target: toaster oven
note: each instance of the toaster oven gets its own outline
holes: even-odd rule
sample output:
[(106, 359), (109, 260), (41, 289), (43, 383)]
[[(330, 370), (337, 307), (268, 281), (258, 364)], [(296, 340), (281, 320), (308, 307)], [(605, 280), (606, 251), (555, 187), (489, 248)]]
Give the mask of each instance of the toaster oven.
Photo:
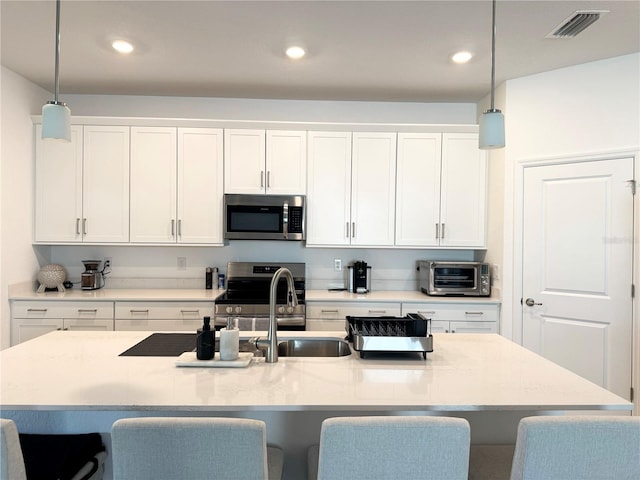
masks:
[(490, 267), (488, 263), (472, 262), (451, 262), (429, 261), (419, 261), (418, 265), (419, 275), (419, 289), (428, 295), (437, 296), (490, 296), (491, 292)]

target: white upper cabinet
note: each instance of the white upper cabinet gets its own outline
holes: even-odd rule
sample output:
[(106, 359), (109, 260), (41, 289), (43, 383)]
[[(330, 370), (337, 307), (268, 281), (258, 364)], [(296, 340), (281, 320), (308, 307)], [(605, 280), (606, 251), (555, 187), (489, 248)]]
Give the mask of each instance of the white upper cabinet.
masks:
[(348, 132), (319, 132), (309, 131), (308, 136), (308, 186), (306, 207), (307, 217), (306, 245), (350, 245), (351, 172), (352, 133)]
[(72, 126), (71, 143), (41, 140), (41, 125), (36, 125), (35, 241), (54, 243), (124, 243), (129, 241), (129, 127), (109, 126)]
[(478, 149), (478, 134), (462, 133), (444, 133), (443, 137), (442, 156), (440, 233), (440, 245), (447, 247), (457, 247), (482, 248), (486, 247), (487, 169), (487, 158), (486, 151)]
[(396, 133), (363, 133), (353, 133), (352, 180), (351, 231), (351, 244), (362, 246), (390, 246), (394, 244), (395, 206), (396, 170)]
[(466, 133), (422, 134), (411, 134), (399, 133), (398, 138), (398, 169), (396, 231), (396, 246), (485, 248), (486, 244), (486, 190), (487, 174), (486, 153), (478, 149), (478, 135)]
[(307, 245), (338, 245), (383, 246), (393, 245), (394, 237), (395, 183), (396, 133), (384, 133), (309, 132), (307, 216)]
[(223, 245), (222, 219), (223, 211), (223, 133), (222, 129), (203, 128), (178, 128), (178, 243), (212, 244)]
[(48, 140), (42, 140), (42, 125), (36, 125), (35, 191), (35, 212), (34, 241), (39, 242), (82, 242), (81, 228), (82, 214), (82, 151), (83, 131), (82, 126), (71, 126), (71, 142), (64, 142)]
[(131, 164), (131, 243), (165, 243), (222, 244), (222, 130), (202, 128), (146, 127), (132, 127)]
[(271, 194), (306, 194), (306, 131), (273, 131), (242, 129), (225, 129), (224, 156), (225, 174), (224, 193)]
[(175, 242), (177, 237), (177, 163), (176, 159), (177, 147), (177, 130), (172, 127), (131, 127), (131, 243), (168, 243)]
[(129, 126), (84, 126), (83, 206), (83, 226), (84, 242), (101, 243), (125, 243), (129, 241), (129, 157), (130, 137)]

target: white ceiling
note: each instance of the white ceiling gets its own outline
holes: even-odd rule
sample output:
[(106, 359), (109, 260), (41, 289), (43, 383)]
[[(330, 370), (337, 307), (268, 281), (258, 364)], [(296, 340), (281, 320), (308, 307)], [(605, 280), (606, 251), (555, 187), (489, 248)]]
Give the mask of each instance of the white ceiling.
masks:
[[(190, 1), (66, 0), (62, 2), (61, 31), (60, 90), (63, 94), (118, 94), (344, 100), (454, 102), (476, 102), (489, 92), (490, 70), (491, 1), (487, 0), (454, 1)], [(496, 82), (563, 67), (640, 51), (640, 0), (608, 1), (497, 0)], [(0, 0), (1, 64), (53, 92), (55, 19), (55, 1)], [(611, 11), (574, 39), (549, 39), (544, 37), (578, 9), (607, 10)], [(108, 46), (115, 37), (129, 38), (137, 47), (128, 57), (118, 55)], [(289, 42), (302, 43), (309, 54), (297, 63), (286, 58), (282, 52)], [(448, 56), (463, 48), (476, 54), (470, 63), (464, 66), (454, 65)]]

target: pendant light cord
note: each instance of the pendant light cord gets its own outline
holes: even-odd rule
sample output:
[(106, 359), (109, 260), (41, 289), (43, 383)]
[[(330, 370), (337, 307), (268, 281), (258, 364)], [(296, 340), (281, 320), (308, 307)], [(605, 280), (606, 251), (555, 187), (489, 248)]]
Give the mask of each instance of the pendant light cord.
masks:
[(54, 98), (55, 104), (58, 104), (59, 86), (59, 65), (60, 43), (60, 0), (56, 0), (56, 38), (55, 61), (55, 69), (54, 92)]
[(493, 0), (492, 5), (492, 38), (491, 61), (491, 111), (495, 111), (494, 105), (495, 73), (495, 48), (496, 26), (496, 0)]

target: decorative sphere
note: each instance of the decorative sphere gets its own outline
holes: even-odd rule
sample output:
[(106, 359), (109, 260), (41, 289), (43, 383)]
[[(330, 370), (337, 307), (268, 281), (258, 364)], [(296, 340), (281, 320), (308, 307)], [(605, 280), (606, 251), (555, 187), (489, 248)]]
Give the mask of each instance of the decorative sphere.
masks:
[(63, 283), (66, 279), (66, 271), (62, 265), (54, 264), (50, 264), (42, 267), (37, 275), (37, 279), (40, 284), (45, 286), (45, 288), (55, 288)]

